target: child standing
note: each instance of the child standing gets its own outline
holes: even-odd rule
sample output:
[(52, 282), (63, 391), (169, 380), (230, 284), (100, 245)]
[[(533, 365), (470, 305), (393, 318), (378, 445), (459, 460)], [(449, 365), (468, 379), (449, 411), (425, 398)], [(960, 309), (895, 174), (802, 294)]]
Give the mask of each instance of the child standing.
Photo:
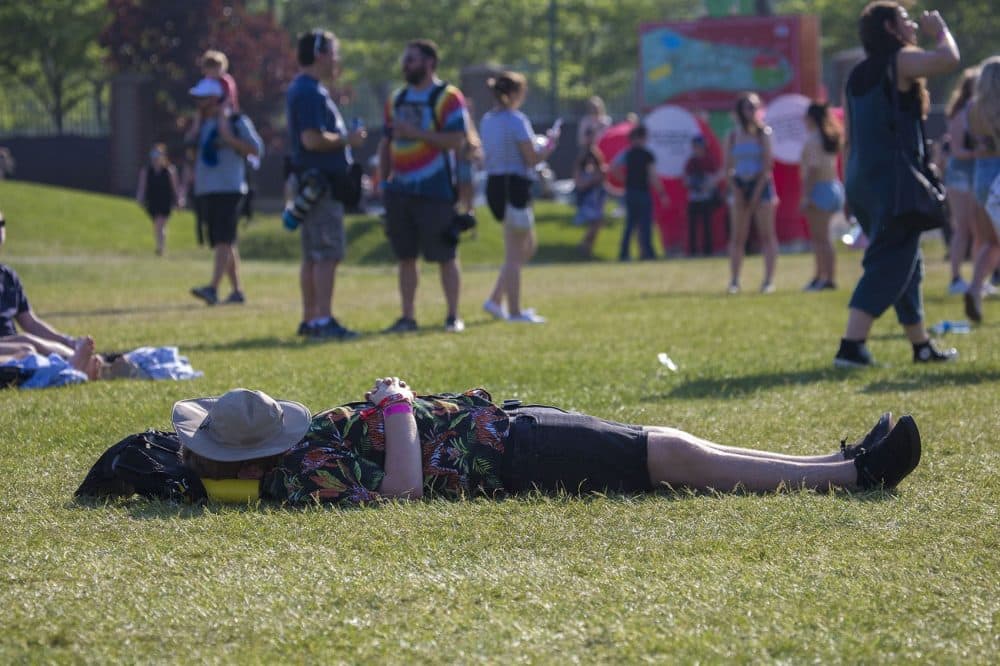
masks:
[(617, 176), (625, 180), (626, 222), (622, 237), (619, 255), (619, 261), (629, 261), (630, 243), (633, 231), (637, 233), (641, 260), (656, 259), (652, 244), (652, 227), (653, 205), (651, 194), (651, 188), (656, 190), (662, 205), (669, 205), (669, 198), (655, 171), (655, 156), (646, 146), (648, 135), (647, 127), (638, 123), (629, 133), (630, 147), (618, 155), (613, 162)]
[(183, 195), (179, 185), (176, 170), (169, 160), (165, 144), (157, 143), (152, 147), (149, 157), (149, 164), (139, 170), (136, 199), (146, 210), (154, 226), (155, 253), (162, 257), (165, 249), (165, 227), (173, 207), (183, 207)]
[(585, 257), (591, 257), (596, 238), (603, 223), (606, 194), (604, 184), (607, 167), (600, 153), (592, 143), (585, 147), (575, 166), (574, 175), (577, 209), (575, 223), (589, 226), (579, 246), (580, 253)]

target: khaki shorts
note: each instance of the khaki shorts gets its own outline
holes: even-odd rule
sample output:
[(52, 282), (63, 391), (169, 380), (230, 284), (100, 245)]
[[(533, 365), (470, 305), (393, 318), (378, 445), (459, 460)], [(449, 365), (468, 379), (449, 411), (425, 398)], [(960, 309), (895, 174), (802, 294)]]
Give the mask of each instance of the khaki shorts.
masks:
[[(346, 235), (344, 225), (344, 209), (341, 203), (333, 199), (331, 193), (327, 191), (312, 207), (301, 224), (301, 235), (302, 255), (304, 259), (315, 262), (326, 261), (341, 261), (346, 255)], [(295, 175), (290, 175), (287, 185), (287, 192), (294, 197), (299, 185)]]

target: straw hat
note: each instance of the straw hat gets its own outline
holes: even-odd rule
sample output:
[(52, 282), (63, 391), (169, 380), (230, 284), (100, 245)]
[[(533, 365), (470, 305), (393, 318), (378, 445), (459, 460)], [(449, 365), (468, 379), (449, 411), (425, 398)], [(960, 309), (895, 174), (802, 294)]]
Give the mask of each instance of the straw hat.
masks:
[(217, 398), (203, 398), (179, 401), (173, 406), (172, 423), (182, 445), (194, 453), (207, 459), (223, 462), (234, 462), (277, 455), (288, 450), (306, 434), (311, 420), (310, 411), (300, 403), (288, 401), (277, 401), (262, 392), (240, 388), (232, 390)]

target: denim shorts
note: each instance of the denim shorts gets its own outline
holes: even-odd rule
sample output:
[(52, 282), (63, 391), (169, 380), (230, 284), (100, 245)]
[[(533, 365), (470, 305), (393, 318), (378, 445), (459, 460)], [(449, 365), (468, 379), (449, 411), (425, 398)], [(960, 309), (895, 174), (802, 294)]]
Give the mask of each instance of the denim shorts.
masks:
[[(744, 179), (737, 177), (733, 177), (733, 184), (736, 192), (742, 193), (743, 203), (748, 203), (757, 185), (758, 180), (761, 176), (759, 175), (749, 179)], [(771, 179), (768, 175), (768, 180), (761, 193), (759, 202), (764, 203), (773, 201), (774, 197), (774, 187)]]
[(947, 163), (944, 182), (946, 187), (951, 190), (965, 192), (973, 192), (973, 180), (974, 176), (975, 160), (971, 159), (964, 159), (950, 158)]
[(640, 426), (623, 424), (552, 407), (530, 405), (507, 410), (511, 420), (502, 475), (506, 489), (513, 494), (534, 489), (546, 492), (566, 491), (570, 493), (606, 492), (638, 493), (652, 490), (647, 461), (647, 432)]
[(988, 199), (990, 188), (993, 182), (1000, 174), (1000, 157), (992, 157), (988, 158), (975, 159), (975, 165), (973, 182), (974, 192), (977, 200), (981, 205), (985, 207)]
[(817, 208), (822, 211), (830, 213), (834, 213), (844, 208), (845, 196), (843, 185), (838, 181), (833, 181), (825, 181), (816, 183), (812, 189), (809, 196), (809, 201)]

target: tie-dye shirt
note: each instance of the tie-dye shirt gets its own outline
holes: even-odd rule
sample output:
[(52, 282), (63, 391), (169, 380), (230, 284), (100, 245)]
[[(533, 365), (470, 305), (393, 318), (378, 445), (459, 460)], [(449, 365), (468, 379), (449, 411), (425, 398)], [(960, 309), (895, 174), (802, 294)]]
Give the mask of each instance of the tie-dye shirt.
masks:
[[(450, 200), (454, 198), (454, 188), (450, 178), (451, 166), (445, 161), (451, 159), (451, 154), (423, 141), (393, 137), (390, 144), (391, 176), (385, 185), (386, 189), (435, 199)], [(437, 97), (434, 110), (430, 108), (429, 100), (438, 83), (418, 92), (411, 87), (393, 92), (385, 106), (385, 131), (390, 137), (395, 119), (405, 120), (425, 131), (440, 132), (465, 132), (467, 112), (465, 99), (459, 89), (447, 84)]]

